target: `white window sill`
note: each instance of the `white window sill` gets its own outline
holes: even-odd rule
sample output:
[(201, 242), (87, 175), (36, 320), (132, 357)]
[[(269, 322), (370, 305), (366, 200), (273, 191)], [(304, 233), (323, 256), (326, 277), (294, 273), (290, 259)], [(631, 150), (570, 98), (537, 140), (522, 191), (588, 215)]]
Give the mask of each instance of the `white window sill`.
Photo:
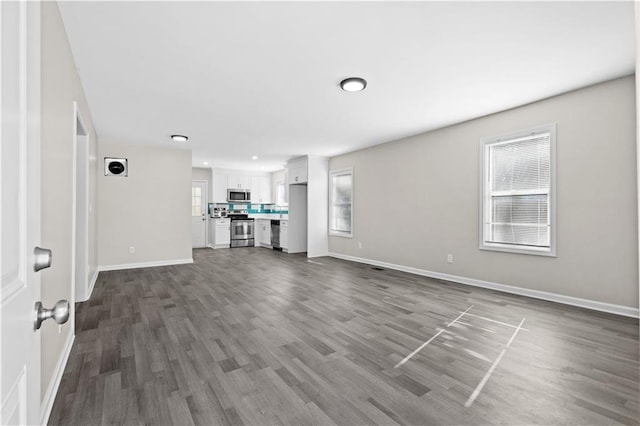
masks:
[(353, 234), (351, 233), (335, 231), (329, 231), (329, 236), (332, 236), (346, 238), (353, 238)]
[(536, 247), (524, 246), (512, 245), (496, 243), (482, 243), (479, 248), (482, 250), (503, 252), (519, 254), (523, 254), (541, 256), (552, 257), (556, 257), (555, 249), (551, 248)]

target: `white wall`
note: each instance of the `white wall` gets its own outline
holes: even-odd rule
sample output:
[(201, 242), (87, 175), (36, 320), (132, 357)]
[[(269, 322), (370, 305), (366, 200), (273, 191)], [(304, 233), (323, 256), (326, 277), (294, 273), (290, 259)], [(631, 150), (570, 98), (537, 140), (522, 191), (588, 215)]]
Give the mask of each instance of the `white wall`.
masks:
[[(192, 174), (191, 159), (191, 150), (167, 149), (109, 142), (101, 140), (99, 150), (99, 158), (109, 157), (128, 158), (128, 177), (105, 176), (101, 172), (98, 182), (98, 189), (100, 210), (98, 256), (100, 269), (120, 268), (145, 264), (168, 264), (189, 262), (192, 258), (191, 243), (191, 214), (190, 210)], [(134, 253), (129, 252), (129, 247), (134, 247)]]
[[(73, 103), (77, 101), (89, 138), (89, 202), (92, 208), (89, 217), (89, 276), (96, 274), (97, 262), (96, 240), (97, 236), (96, 162), (97, 154), (97, 138), (58, 8), (56, 2), (43, 2), (41, 6), (41, 38), (42, 42), (41, 65), (41, 108), (42, 112), (41, 145), (42, 246), (53, 250), (52, 267), (41, 272), (41, 298), (44, 305), (51, 308), (59, 299), (73, 300), (72, 262), (74, 254), (72, 233), (73, 219), (74, 126), (75, 122)], [(45, 321), (40, 331), (42, 348), (41, 365), (41, 388), (43, 398), (56, 395), (48, 395), (55, 380), (56, 365), (60, 362), (73, 331), (71, 320), (60, 327), (52, 321)]]
[[(634, 76), (629, 76), (555, 97), (518, 108), (427, 133), (332, 158), (329, 169), (354, 166), (354, 238), (330, 237), (329, 252), (436, 272), (629, 307), (638, 307), (638, 228), (636, 180), (636, 113)], [(557, 258), (486, 251), (478, 250), (479, 139), (553, 122), (557, 123)], [(453, 254), (455, 263), (447, 264), (447, 253)]]

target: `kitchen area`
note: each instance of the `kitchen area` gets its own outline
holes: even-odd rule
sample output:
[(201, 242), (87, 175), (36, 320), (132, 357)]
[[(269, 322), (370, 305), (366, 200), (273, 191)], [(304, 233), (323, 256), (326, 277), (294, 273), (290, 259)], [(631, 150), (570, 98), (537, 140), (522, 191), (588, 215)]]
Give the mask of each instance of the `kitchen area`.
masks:
[(303, 156), (288, 161), (284, 170), (272, 172), (256, 172), (228, 169), (210, 169), (211, 199), (207, 207), (207, 246), (213, 249), (241, 249), (247, 247), (260, 247), (290, 253), (307, 253), (308, 257), (325, 256), (328, 250), (328, 237), (327, 233), (328, 221), (328, 159), (320, 157)]
[(239, 203), (235, 201), (226, 203), (209, 203), (209, 214), (210, 246), (215, 249), (225, 248), (262, 247), (288, 251), (287, 241), (288, 213), (285, 206), (278, 207), (274, 204), (263, 204)]

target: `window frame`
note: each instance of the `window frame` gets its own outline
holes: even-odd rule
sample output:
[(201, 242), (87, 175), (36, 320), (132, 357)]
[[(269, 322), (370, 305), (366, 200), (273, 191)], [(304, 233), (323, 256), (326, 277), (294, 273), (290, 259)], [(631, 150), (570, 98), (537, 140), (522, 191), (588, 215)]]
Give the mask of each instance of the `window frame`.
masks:
[[(557, 257), (557, 240), (556, 236), (557, 208), (556, 196), (557, 180), (556, 171), (557, 167), (556, 156), (556, 122), (497, 136), (488, 137), (480, 139), (479, 150), (480, 167), (479, 204), (479, 250), (484, 250), (553, 257)], [(538, 247), (532, 246), (491, 242), (485, 239), (486, 224), (491, 213), (489, 177), (490, 170), (488, 146), (500, 143), (507, 143), (508, 141), (543, 133), (549, 133), (550, 145), (550, 177), (548, 205), (549, 223), (550, 228), (549, 235), (549, 247)], [(520, 195), (518, 191), (511, 191), (511, 195)]]
[[(329, 236), (334, 236), (346, 238), (353, 238), (353, 229), (354, 207), (354, 176), (353, 167), (345, 167), (347, 168), (336, 169), (329, 172), (329, 201), (328, 226)], [(331, 227), (334, 209), (333, 194), (333, 176), (350, 175), (351, 177), (351, 186), (350, 201), (351, 211), (349, 232), (334, 230)]]
[[(288, 207), (288, 204), (286, 190), (287, 190), (285, 181), (277, 181), (275, 186), (276, 190), (275, 199), (276, 199), (275, 203), (277, 207)], [(282, 199), (279, 198), (280, 192), (280, 188), (282, 188)]]

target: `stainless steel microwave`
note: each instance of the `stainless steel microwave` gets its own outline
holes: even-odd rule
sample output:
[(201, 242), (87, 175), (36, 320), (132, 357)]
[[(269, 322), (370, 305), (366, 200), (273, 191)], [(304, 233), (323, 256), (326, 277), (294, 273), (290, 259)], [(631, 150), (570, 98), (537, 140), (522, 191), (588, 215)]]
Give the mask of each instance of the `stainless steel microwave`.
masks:
[(251, 202), (251, 193), (249, 189), (228, 189), (227, 196), (227, 202)]

